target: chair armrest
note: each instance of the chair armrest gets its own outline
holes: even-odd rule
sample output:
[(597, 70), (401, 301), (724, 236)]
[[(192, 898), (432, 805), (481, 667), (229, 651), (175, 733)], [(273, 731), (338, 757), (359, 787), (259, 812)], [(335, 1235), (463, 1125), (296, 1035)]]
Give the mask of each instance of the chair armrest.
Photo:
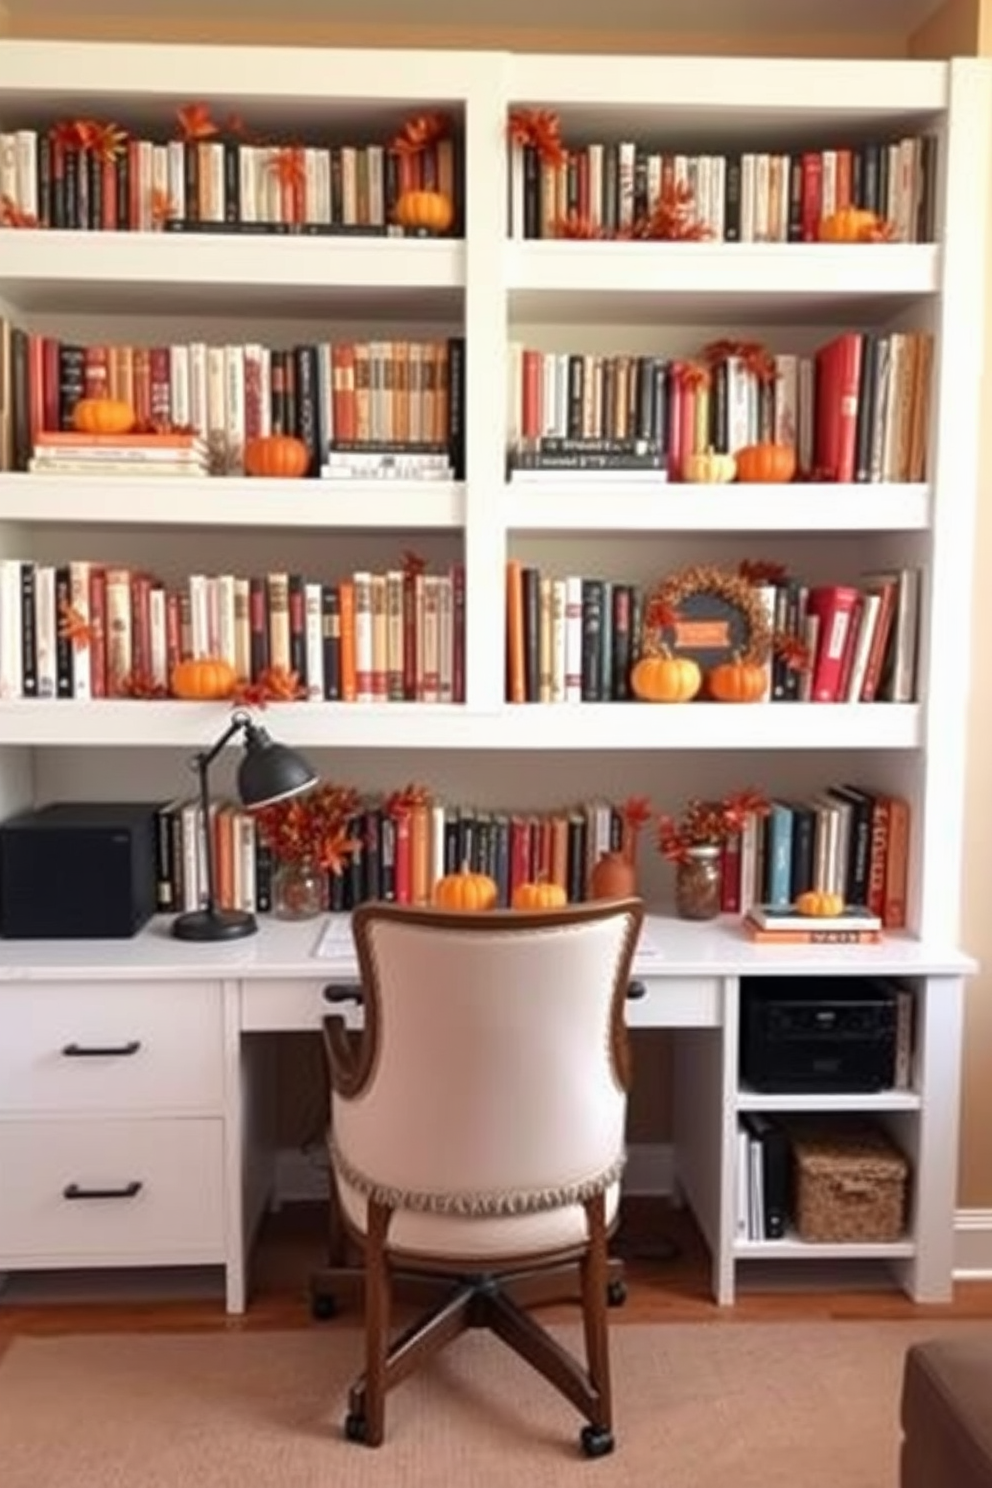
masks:
[[(366, 1021), (357, 1041), (349, 1036), (344, 1017), (340, 1013), (326, 1016), (322, 1022), (324, 1043), (332, 1089), (337, 1096), (347, 1098), (356, 1095), (363, 1087), (368, 1076), (370, 1031)], [(365, 1002), (361, 983), (329, 984), (322, 991), (325, 1002), (338, 1007), (351, 1002), (362, 1007)]]

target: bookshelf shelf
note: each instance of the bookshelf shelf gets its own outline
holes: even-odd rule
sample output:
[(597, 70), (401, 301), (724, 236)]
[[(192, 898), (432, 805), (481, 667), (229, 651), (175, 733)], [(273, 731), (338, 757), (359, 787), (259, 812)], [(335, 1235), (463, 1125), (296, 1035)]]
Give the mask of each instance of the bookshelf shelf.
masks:
[(0, 231), (0, 297), (18, 311), (83, 314), (209, 314), (232, 312), (242, 315), (343, 314), (356, 318), (424, 321), (461, 315), (465, 257), (463, 242), (396, 238), (151, 232), (73, 232), (22, 229)]
[(465, 498), (462, 483), (451, 482), (264, 480), (241, 478), (155, 477), (109, 478), (0, 474), (0, 521), (34, 525), (382, 531), (458, 531), (464, 523)]
[(508, 244), (507, 278), (511, 316), (520, 321), (617, 322), (629, 314), (658, 316), (671, 324), (707, 325), (736, 323), (774, 325), (854, 316), (864, 326), (883, 322), (916, 298), (935, 295), (940, 283), (941, 250), (933, 244), (852, 245), (848, 244), (656, 243), (529, 241)]
[[(735, 748), (780, 751), (836, 749), (911, 750), (919, 746), (919, 708), (915, 705), (720, 705), (657, 706), (630, 704), (523, 705), (488, 711), (457, 705), (409, 704), (346, 704), (303, 702), (271, 706), (265, 713), (285, 742), (313, 747), (379, 749), (550, 750), (589, 753), (607, 751), (725, 750), (731, 738)], [(0, 702), (0, 741), (40, 747), (71, 742), (80, 746), (123, 747), (195, 746), (217, 731), (228, 710), (223, 706), (162, 701), (105, 699), (91, 702), (25, 699)]]
[(911, 1259), (916, 1253), (917, 1245), (910, 1239), (884, 1243), (813, 1243), (787, 1237), (781, 1240), (763, 1241), (735, 1240), (734, 1253), (738, 1258), (750, 1260), (847, 1260), (854, 1261)]
[(932, 492), (926, 484), (866, 485), (715, 486), (675, 484), (648, 489), (584, 478), (582, 484), (563, 482), (507, 483), (502, 508), (509, 531), (538, 533), (793, 532), (911, 532), (929, 529)]
[(742, 1088), (737, 1094), (737, 1108), (738, 1112), (789, 1113), (831, 1113), (854, 1112), (874, 1113), (893, 1112), (913, 1112), (921, 1109), (921, 1097), (917, 1092), (910, 1090), (888, 1090), (877, 1093), (815, 1094), (794, 1094), (766, 1093)]

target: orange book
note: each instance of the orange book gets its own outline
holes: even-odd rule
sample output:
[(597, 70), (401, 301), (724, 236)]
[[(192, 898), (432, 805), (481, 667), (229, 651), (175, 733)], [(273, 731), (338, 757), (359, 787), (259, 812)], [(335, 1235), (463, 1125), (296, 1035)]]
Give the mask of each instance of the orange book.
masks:
[(525, 679), (522, 565), (518, 560), (510, 560), (507, 564), (506, 608), (507, 612), (507, 661), (508, 675), (506, 681), (507, 700), (513, 703), (524, 703), (526, 699)]
[(353, 581), (345, 580), (339, 586), (340, 630), (340, 662), (341, 696), (343, 702), (357, 702), (357, 669), (355, 623), (355, 591)]

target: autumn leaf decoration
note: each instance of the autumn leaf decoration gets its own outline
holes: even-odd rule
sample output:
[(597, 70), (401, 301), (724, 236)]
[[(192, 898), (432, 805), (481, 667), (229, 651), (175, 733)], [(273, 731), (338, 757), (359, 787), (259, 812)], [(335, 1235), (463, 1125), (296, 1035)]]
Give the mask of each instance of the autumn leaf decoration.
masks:
[(555, 167), (563, 165), (567, 159), (567, 152), (561, 137), (560, 118), (554, 111), (545, 109), (517, 109), (510, 112), (508, 128), (509, 137), (513, 143), (534, 149), (539, 161), (545, 165)]
[(809, 670), (811, 660), (809, 648), (794, 634), (783, 633), (773, 635), (772, 645), (774, 653), (779, 657), (789, 671), (804, 673)]
[(292, 146), (283, 146), (276, 150), (267, 160), (267, 167), (276, 177), (283, 190), (300, 191), (305, 187), (305, 164), (302, 150)]
[(37, 226), (37, 219), (35, 215), (25, 211), (8, 195), (2, 195), (0, 199), (0, 226), (11, 228), (33, 228)]
[(306, 699), (307, 693), (297, 672), (280, 666), (266, 668), (256, 681), (239, 683), (232, 700), (232, 705), (264, 708), (271, 702), (291, 702)]
[(359, 808), (359, 797), (352, 788), (323, 783), (304, 795), (263, 809), (255, 814), (261, 839), (280, 863), (310, 863), (328, 873), (339, 874), (352, 856), (361, 846), (360, 840), (352, 836), (349, 827)]
[(53, 142), (65, 148), (88, 151), (109, 164), (126, 150), (128, 138), (127, 132), (115, 123), (81, 118), (61, 121), (50, 130)]
[(567, 240), (605, 240), (609, 235), (602, 226), (594, 225), (588, 217), (573, 211), (557, 219), (554, 224), (554, 234), (556, 238)]
[(401, 559), (403, 573), (406, 577), (415, 578), (424, 575), (427, 566), (426, 561), (422, 556), (411, 550), (404, 550)]
[(441, 139), (447, 138), (451, 131), (451, 120), (443, 113), (435, 111), (422, 114), (407, 120), (390, 144), (390, 149), (399, 155), (409, 157), (421, 154)]
[(177, 120), (183, 141), (190, 142), (212, 139), (220, 133), (219, 127), (212, 119), (209, 106), (203, 102), (195, 102), (180, 107), (177, 111)]
[(723, 339), (709, 343), (703, 349), (702, 355), (709, 366), (715, 368), (731, 359), (738, 360), (745, 371), (754, 376), (758, 382), (766, 385), (775, 381), (778, 375), (774, 356), (759, 342)]
[(177, 204), (169, 192), (161, 188), (155, 188), (151, 193), (150, 214), (153, 228), (157, 230), (163, 229), (166, 223), (178, 217), (179, 209)]
[(713, 236), (712, 230), (697, 217), (694, 193), (685, 182), (672, 182), (665, 185), (655, 205), (645, 220), (635, 230), (635, 236), (653, 241), (703, 241)]
[(673, 375), (684, 390), (693, 392), (703, 389), (707, 389), (711, 386), (712, 378), (709, 368), (692, 361), (684, 361), (673, 364)]
[(784, 565), (766, 560), (755, 560), (745, 559), (739, 564), (738, 571), (739, 576), (748, 583), (753, 585), (780, 584), (787, 578), (787, 570)]
[(408, 817), (415, 811), (428, 805), (431, 798), (429, 790), (423, 785), (408, 783), (407, 785), (391, 793), (385, 804), (385, 814), (392, 818)]
[(142, 671), (137, 671), (128, 674), (123, 681), (121, 690), (124, 696), (136, 700), (158, 700), (167, 698), (168, 690), (163, 684), (155, 682), (150, 675)]
[(58, 639), (69, 642), (75, 651), (86, 651), (94, 641), (94, 628), (77, 608), (61, 600), (58, 609)]
[(654, 595), (649, 600), (646, 607), (644, 619), (645, 630), (650, 639), (654, 651), (662, 655), (670, 655), (669, 637), (679, 623), (681, 618), (677, 609), (667, 600), (659, 595)]

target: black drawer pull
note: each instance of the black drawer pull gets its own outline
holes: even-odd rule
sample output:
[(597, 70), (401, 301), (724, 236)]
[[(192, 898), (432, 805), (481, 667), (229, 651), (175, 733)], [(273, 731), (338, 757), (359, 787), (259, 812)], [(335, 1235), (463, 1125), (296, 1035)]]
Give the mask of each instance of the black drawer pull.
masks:
[(91, 1046), (74, 1043), (68, 1044), (61, 1049), (63, 1056), (73, 1058), (98, 1057), (127, 1057), (132, 1056), (138, 1052), (141, 1046), (140, 1040), (131, 1040), (123, 1044), (103, 1046)]
[(362, 1001), (361, 989), (359, 985), (353, 984), (328, 984), (323, 990), (324, 1000), (331, 1004), (340, 1004), (350, 1002), (360, 1005)]
[(85, 1200), (99, 1200), (130, 1199), (136, 1196), (142, 1189), (142, 1182), (138, 1180), (132, 1180), (124, 1186), (113, 1188), (88, 1188), (72, 1182), (63, 1189), (63, 1198), (70, 1201)]
[(635, 979), (629, 982), (626, 994), (627, 1000), (638, 1000), (642, 998), (646, 995), (647, 991), (646, 985), (643, 981)]

